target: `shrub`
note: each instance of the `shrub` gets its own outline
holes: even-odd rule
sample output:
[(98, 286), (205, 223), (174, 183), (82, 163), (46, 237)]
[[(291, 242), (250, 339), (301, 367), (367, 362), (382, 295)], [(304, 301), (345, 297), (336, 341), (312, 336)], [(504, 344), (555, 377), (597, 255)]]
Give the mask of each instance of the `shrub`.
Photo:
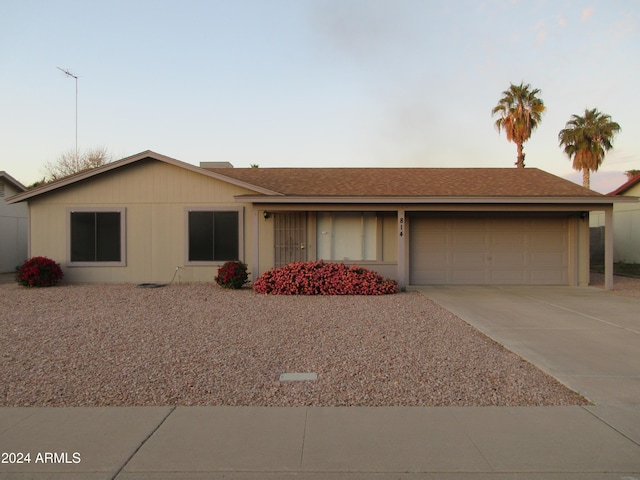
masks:
[(291, 295), (377, 295), (397, 293), (397, 283), (390, 279), (385, 279), (375, 272), (355, 265), (346, 265), (342, 263), (327, 263), (321, 261), (296, 262), (265, 272), (254, 282), (253, 288), (257, 293)]
[(64, 275), (59, 264), (48, 258), (39, 256), (27, 260), (17, 269), (16, 276), (17, 282), (28, 287), (47, 287), (56, 285), (62, 280)]
[(218, 274), (215, 278), (216, 282), (223, 287), (233, 289), (240, 289), (248, 280), (247, 265), (239, 261), (228, 261), (223, 266), (218, 269)]

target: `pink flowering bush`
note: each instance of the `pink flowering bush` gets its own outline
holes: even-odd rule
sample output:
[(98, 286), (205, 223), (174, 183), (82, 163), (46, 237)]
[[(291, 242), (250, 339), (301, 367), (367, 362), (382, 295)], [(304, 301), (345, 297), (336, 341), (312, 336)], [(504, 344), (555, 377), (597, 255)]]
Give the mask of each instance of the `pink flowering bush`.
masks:
[(218, 269), (218, 274), (215, 278), (216, 282), (223, 287), (233, 289), (240, 289), (248, 280), (247, 265), (239, 261), (228, 261), (223, 266)]
[(298, 295), (377, 295), (397, 293), (397, 283), (390, 279), (385, 279), (375, 272), (355, 265), (346, 265), (342, 263), (327, 263), (321, 261), (295, 262), (263, 273), (254, 283), (254, 292), (265, 294)]
[(39, 256), (27, 260), (17, 269), (16, 276), (17, 282), (28, 287), (47, 287), (56, 285), (62, 280), (64, 275), (59, 264), (48, 258)]

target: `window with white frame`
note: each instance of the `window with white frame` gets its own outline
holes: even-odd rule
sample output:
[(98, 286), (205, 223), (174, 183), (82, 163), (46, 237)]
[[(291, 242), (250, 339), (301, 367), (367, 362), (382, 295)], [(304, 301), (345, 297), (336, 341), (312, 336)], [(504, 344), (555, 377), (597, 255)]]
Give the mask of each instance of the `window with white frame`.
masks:
[(191, 209), (187, 213), (187, 262), (193, 263), (208, 262), (222, 262), (232, 260), (241, 260), (242, 217), (241, 210)]
[(69, 257), (69, 264), (80, 266), (85, 265), (124, 266), (126, 257), (125, 252), (126, 248), (125, 235), (125, 208), (115, 209), (74, 209), (69, 211), (68, 219)]
[(371, 261), (376, 260), (377, 252), (377, 216), (375, 212), (318, 212), (316, 219), (317, 231), (317, 258), (335, 261)]

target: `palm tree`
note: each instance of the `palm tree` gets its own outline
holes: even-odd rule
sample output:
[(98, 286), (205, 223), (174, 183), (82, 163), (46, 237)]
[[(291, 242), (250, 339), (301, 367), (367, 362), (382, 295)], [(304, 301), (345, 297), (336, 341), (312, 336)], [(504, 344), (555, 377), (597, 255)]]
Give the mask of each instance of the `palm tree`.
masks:
[(564, 151), (570, 159), (573, 159), (573, 169), (583, 172), (583, 186), (590, 189), (590, 171), (596, 172), (603, 161), (606, 152), (613, 148), (612, 142), (613, 138), (621, 129), (620, 125), (612, 121), (610, 116), (595, 109), (585, 109), (584, 116), (572, 115), (571, 119), (567, 122), (564, 129), (559, 132), (558, 138), (560, 146), (564, 146)]
[(537, 95), (541, 93), (539, 89), (531, 89), (531, 85), (522, 83), (518, 85), (511, 84), (508, 90), (502, 92), (502, 97), (497, 105), (492, 111), (492, 117), (498, 113), (499, 117), (494, 124), (499, 132), (504, 129), (508, 141), (516, 143), (518, 152), (516, 166), (524, 169), (524, 161), (523, 144), (530, 138), (531, 134), (539, 124), (545, 108), (543, 101)]

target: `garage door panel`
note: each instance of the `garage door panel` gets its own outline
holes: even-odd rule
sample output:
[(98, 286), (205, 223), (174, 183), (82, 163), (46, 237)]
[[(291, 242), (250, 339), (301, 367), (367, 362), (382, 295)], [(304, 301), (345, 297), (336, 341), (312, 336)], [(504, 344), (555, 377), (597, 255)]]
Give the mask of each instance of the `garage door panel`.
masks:
[(494, 268), (507, 267), (518, 267), (526, 264), (526, 255), (521, 252), (498, 252), (494, 251), (491, 258), (491, 264)]
[(543, 252), (539, 253), (530, 253), (530, 265), (537, 266), (552, 267), (556, 267), (560, 265), (565, 265), (567, 262), (567, 258), (565, 254), (558, 252)]
[(558, 244), (566, 241), (566, 235), (564, 232), (552, 231), (537, 231), (535, 232), (531, 232), (529, 236), (532, 249), (541, 249), (545, 250), (548, 249), (550, 244)]
[(509, 269), (492, 269), (490, 272), (490, 284), (524, 284), (528, 283), (525, 272), (521, 270)]
[(448, 248), (450, 241), (448, 233), (444, 232), (434, 232), (433, 235), (429, 235), (425, 241), (424, 245), (429, 247), (432, 249), (436, 249), (438, 248), (444, 250)]
[(568, 283), (568, 273), (559, 271), (555, 268), (551, 268), (547, 269), (532, 269), (530, 275), (530, 284), (547, 285), (564, 285)]
[(448, 227), (453, 230), (459, 231), (464, 230), (479, 231), (485, 229), (490, 225), (490, 221), (488, 219), (479, 217), (475, 218), (469, 218), (471, 217), (463, 218), (459, 217), (457, 218), (451, 218), (447, 223)]
[(443, 217), (412, 217), (410, 225), (410, 284), (568, 284), (568, 219), (560, 217), (465, 217), (441, 218)]
[(494, 250), (497, 249), (516, 250), (520, 250), (526, 247), (528, 240), (526, 234), (517, 234), (506, 232), (493, 232), (490, 238), (490, 245)]
[(447, 284), (451, 283), (448, 269), (430, 268), (432, 269), (417, 269), (415, 273), (420, 278), (424, 278), (424, 284)]
[(484, 232), (477, 232), (466, 230), (460, 230), (450, 235), (449, 246), (452, 246), (456, 249), (465, 249), (476, 250), (478, 245), (484, 245), (488, 241)]
[[(451, 262), (448, 254), (445, 250), (440, 252), (429, 252), (424, 254), (425, 264), (431, 266), (432, 268), (447, 267)], [(423, 270), (427, 270), (426, 268)]]
[(451, 255), (451, 259), (450, 266), (455, 265), (463, 265), (467, 267), (471, 266), (475, 266), (484, 267), (486, 263), (485, 256), (484, 252), (457, 252), (453, 251)]
[(476, 269), (464, 268), (466, 269), (458, 269), (451, 271), (449, 275), (450, 281), (449, 283), (456, 284), (487, 284), (486, 272), (486, 268)]

